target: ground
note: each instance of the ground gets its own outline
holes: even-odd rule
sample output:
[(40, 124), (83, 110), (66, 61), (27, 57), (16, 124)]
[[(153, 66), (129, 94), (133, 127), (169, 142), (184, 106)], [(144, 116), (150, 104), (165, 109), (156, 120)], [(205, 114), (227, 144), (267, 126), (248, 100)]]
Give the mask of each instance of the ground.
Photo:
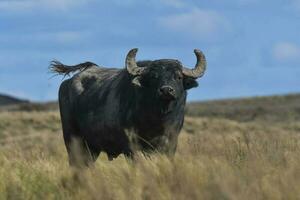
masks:
[[(210, 103), (190, 104), (183, 130), (180, 136), (178, 150), (174, 158), (170, 160), (164, 156), (156, 154), (146, 158), (139, 154), (135, 162), (127, 161), (122, 155), (110, 163), (107, 159), (106, 154), (102, 154), (94, 166), (88, 169), (81, 170), (71, 169), (68, 165), (67, 156), (63, 142), (58, 110), (22, 111), (11, 111), (3, 109), (0, 113), (0, 199), (138, 199), (266, 199), (300, 199), (300, 125), (298, 105), (293, 97), (283, 101), (281, 97), (272, 97), (273, 101), (258, 98), (245, 100), (238, 104), (231, 101), (214, 102)], [(209, 112), (208, 106), (212, 106), (213, 111)]]

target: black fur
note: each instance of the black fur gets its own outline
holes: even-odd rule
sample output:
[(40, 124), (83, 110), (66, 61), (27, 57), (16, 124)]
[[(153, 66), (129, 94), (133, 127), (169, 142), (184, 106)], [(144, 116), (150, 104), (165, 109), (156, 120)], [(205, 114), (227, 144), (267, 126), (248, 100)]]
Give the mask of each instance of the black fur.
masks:
[[(65, 74), (75, 70), (81, 71), (61, 84), (59, 92), (59, 102), (64, 138), (69, 157), (70, 163), (74, 164), (79, 153), (72, 150), (73, 141), (76, 141), (80, 148), (83, 160), (86, 164), (90, 161), (94, 161), (102, 151), (107, 153), (108, 157), (112, 159), (122, 153), (131, 158), (136, 148), (146, 152), (156, 151), (170, 155), (174, 154), (176, 150), (178, 136), (183, 124), (184, 118), (184, 110), (187, 94), (186, 90), (197, 86), (197, 82), (193, 79), (186, 77), (182, 74), (182, 66), (179, 61), (163, 59), (165, 60), (147, 61), (137, 62), (138, 66), (147, 68), (147, 72), (138, 77), (141, 83), (141, 87), (136, 86), (131, 82), (135, 77), (129, 74), (126, 69), (114, 69), (97, 67), (94, 63), (87, 65), (68, 66), (58, 63), (61, 69), (67, 68)], [(162, 98), (158, 91), (163, 86), (167, 86), (174, 89), (172, 100)], [(55, 71), (63, 75), (63, 72), (56, 70), (57, 65), (53, 65)]]

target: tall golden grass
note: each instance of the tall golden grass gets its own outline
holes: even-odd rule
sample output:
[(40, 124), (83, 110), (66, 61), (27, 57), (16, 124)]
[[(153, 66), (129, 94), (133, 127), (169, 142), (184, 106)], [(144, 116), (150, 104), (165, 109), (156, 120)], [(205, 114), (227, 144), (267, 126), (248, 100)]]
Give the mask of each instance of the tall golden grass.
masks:
[(170, 159), (162, 155), (154, 154), (150, 157), (145, 157), (139, 152), (135, 162), (127, 161), (122, 155), (110, 163), (105, 154), (101, 154), (95, 165), (87, 169), (77, 170), (69, 167), (61, 133), (59, 116), (57, 112), (0, 112), (0, 199), (125, 199), (144, 199), (148, 200), (167, 199), (252, 199), (300, 199), (300, 134), (300, 121), (291, 121), (283, 123), (252, 122), (242, 123), (224, 119), (204, 118), (186, 118), (185, 126), (180, 136), (178, 150), (174, 158)]

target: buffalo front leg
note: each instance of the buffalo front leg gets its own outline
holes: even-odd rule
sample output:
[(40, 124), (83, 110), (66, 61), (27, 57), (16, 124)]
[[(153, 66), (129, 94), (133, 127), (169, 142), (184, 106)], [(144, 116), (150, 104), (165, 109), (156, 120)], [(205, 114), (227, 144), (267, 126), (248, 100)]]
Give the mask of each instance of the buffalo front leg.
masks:
[(100, 153), (100, 151), (98, 151), (92, 148), (90, 148), (86, 141), (83, 139), (75, 136), (71, 137), (73, 136), (69, 137), (64, 137), (66, 147), (68, 154), (69, 162), (70, 166), (80, 167), (84, 166), (88, 166), (96, 161)]

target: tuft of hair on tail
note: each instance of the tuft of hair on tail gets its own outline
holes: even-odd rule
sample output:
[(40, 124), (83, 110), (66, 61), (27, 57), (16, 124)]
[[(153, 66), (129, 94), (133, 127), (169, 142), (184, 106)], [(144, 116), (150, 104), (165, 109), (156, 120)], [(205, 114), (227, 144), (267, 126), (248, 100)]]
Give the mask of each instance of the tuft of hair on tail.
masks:
[(60, 62), (56, 60), (52, 60), (49, 67), (50, 72), (54, 73), (58, 75), (70, 76), (71, 73), (76, 73), (74, 72), (80, 71), (80, 72), (85, 70), (93, 66), (97, 66), (97, 65), (91, 62), (87, 62), (81, 63), (77, 65), (65, 65)]

